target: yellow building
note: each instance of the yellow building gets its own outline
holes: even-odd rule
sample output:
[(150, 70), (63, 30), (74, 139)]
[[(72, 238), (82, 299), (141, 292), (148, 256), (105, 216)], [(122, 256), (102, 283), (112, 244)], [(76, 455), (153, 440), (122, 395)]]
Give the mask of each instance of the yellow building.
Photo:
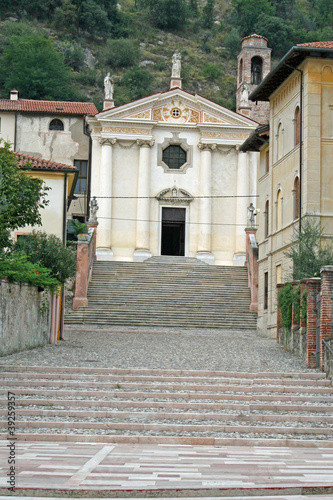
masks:
[(259, 245), (259, 295), (258, 328), (259, 333), (271, 336), (276, 336), (276, 284), (291, 279), (291, 261), (284, 255), (290, 244), (294, 228), (308, 214), (313, 214), (321, 221), (326, 237), (332, 237), (333, 231), (333, 41), (308, 43), (294, 46), (249, 97), (253, 101), (270, 101), (270, 118), (269, 125), (259, 127), (241, 147), (242, 151), (260, 151), (260, 166), (258, 170), (258, 197), (257, 208), (261, 210), (257, 217), (257, 238)]

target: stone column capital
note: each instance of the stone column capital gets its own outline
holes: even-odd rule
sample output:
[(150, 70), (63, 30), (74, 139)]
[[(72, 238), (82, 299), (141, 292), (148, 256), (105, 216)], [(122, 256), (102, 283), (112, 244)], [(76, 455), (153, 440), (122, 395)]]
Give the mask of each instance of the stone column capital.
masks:
[(99, 141), (100, 144), (103, 145), (108, 145), (110, 146), (114, 145), (117, 141), (117, 139), (115, 138), (100, 138)]
[(198, 145), (199, 149), (202, 151), (212, 151), (216, 149), (217, 148), (217, 144), (215, 143), (203, 143), (199, 142)]
[(153, 140), (141, 139), (136, 140), (136, 142), (139, 147), (144, 147), (151, 148), (155, 143), (155, 141)]

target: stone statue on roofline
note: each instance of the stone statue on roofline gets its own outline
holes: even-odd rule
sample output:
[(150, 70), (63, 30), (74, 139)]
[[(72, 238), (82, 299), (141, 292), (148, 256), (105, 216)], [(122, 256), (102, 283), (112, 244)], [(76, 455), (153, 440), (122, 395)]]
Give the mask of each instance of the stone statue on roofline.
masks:
[(172, 78), (180, 78), (181, 72), (181, 56), (180, 52), (175, 52), (172, 57)]
[(241, 105), (245, 106), (249, 104), (249, 90), (248, 85), (245, 81), (242, 85), (240, 99), (240, 105)]
[(109, 72), (108, 72), (105, 78), (104, 79), (104, 88), (105, 100), (113, 100), (114, 86), (114, 82)]

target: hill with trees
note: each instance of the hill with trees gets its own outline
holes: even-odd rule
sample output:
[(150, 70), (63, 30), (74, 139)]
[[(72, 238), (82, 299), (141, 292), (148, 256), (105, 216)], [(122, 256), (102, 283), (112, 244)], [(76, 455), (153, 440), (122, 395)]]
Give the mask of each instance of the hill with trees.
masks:
[(0, 96), (7, 98), (10, 88), (18, 88), (21, 98), (94, 101), (100, 110), (103, 98), (103, 78), (109, 70), (115, 80), (115, 100), (117, 105), (169, 88), (172, 55), (176, 50), (182, 53), (182, 66), (183, 88), (192, 93), (198, 93), (231, 109), (235, 109), (236, 71), (236, 57), (240, 49), (240, 39), (254, 32), (269, 38), (268, 46), (272, 48), (273, 66), (294, 44), (312, 41), (333, 40), (333, 0), (327, 0), (29, 0), (3, 0), (0, 4)]

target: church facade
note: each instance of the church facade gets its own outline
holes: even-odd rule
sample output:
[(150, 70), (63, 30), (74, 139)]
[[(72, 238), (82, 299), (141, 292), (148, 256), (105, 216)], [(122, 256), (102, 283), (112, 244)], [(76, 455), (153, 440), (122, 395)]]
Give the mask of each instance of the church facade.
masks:
[(257, 122), (220, 106), (200, 96), (190, 94), (181, 89), (180, 64), (177, 58), (174, 62), (170, 90), (118, 107), (113, 106), (113, 87), (108, 79), (105, 84), (104, 110), (95, 116), (87, 118), (92, 140), (91, 171), (91, 197), (96, 197), (98, 204), (97, 259), (104, 260), (142, 261), (151, 256), (166, 255), (194, 257), (211, 264), (228, 265), (243, 265), (245, 260), (245, 235), (244, 230), (247, 225), (247, 208), (252, 201), (255, 205), (257, 166), (257, 153), (240, 153), (238, 148), (256, 128)]

